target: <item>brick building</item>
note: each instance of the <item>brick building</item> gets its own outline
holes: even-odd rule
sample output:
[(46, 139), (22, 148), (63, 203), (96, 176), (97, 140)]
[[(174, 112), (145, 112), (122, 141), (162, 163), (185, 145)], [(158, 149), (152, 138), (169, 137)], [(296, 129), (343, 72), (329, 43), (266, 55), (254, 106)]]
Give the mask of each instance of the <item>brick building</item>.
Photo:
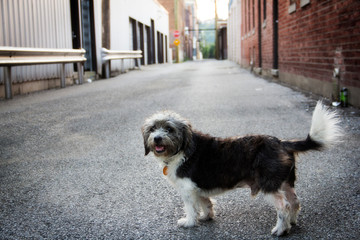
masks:
[(185, 13), (185, 43), (184, 41), (185, 49), (185, 58), (188, 60), (194, 60), (199, 58), (199, 43), (198, 39), (199, 39), (198, 35), (199, 35), (198, 29), (199, 29), (197, 17), (197, 7), (196, 0), (185, 0), (185, 4), (186, 8)]
[[(251, 69), (257, 74), (273, 78), (304, 90), (330, 98), (336, 99), (340, 88), (345, 87), (349, 89), (349, 103), (356, 106), (360, 106), (360, 0), (345, 0), (341, 1), (329, 0), (324, 1), (316, 0), (242, 0), (240, 4), (241, 28), (239, 32), (241, 36), (241, 54), (240, 63), (243, 67)], [(229, 21), (236, 18), (230, 16)], [(229, 48), (234, 43), (229, 42)], [(236, 3), (239, 1), (232, 1), (230, 3)]]
[[(184, 0), (156, 0), (168, 11), (169, 15), (169, 45), (172, 52), (172, 60), (175, 62), (179, 62), (183, 61), (184, 57), (184, 40), (185, 18), (185, 4)], [(180, 40), (180, 44), (177, 49), (174, 43), (175, 38), (174, 35), (175, 30), (180, 31), (180, 36), (176, 39)]]
[[(198, 29), (197, 16), (197, 6), (195, 0), (156, 0), (169, 12), (169, 21), (170, 47), (172, 51), (173, 62), (181, 62), (185, 60), (190, 60), (197, 56), (198, 51), (199, 47), (197, 42), (198, 38), (198, 33), (193, 29)], [(179, 40), (180, 44), (177, 49), (174, 43), (175, 38)], [(180, 35), (178, 38), (173, 37), (176, 30), (179, 31)]]

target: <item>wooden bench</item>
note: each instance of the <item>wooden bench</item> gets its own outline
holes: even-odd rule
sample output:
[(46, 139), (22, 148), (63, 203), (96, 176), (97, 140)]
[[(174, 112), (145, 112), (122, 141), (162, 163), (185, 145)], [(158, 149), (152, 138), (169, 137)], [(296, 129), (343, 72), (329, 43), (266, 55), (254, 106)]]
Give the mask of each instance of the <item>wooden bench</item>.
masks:
[(110, 61), (113, 60), (122, 60), (121, 63), (121, 73), (125, 72), (124, 71), (124, 59), (137, 59), (137, 64), (140, 69), (141, 64), (140, 61), (142, 57), (142, 52), (141, 50), (129, 51), (119, 51), (109, 50), (105, 48), (102, 48), (102, 60), (105, 65), (105, 78), (109, 78), (110, 76), (111, 71), (110, 66)]
[(86, 61), (84, 49), (68, 49), (46, 48), (30, 48), (10, 47), (6, 47), (0, 46), (0, 66), (5, 67), (5, 76), (4, 80), (5, 94), (6, 99), (12, 99), (12, 87), (11, 72), (11, 68), (15, 66), (31, 65), (44, 64), (61, 64), (61, 68), (60, 85), (63, 89), (65, 86), (65, 63), (77, 63), (79, 82), (81, 85), (83, 82), (83, 65), (82, 63)]

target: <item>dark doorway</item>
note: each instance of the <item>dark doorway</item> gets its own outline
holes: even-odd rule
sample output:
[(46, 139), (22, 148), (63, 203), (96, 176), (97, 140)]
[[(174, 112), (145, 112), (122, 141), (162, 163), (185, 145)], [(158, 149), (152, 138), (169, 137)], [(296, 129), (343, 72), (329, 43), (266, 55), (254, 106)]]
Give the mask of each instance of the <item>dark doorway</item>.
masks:
[[(111, 49), (111, 41), (110, 36), (111, 38), (110, 31), (110, 0), (102, 0), (102, 30), (103, 28), (102, 37), (102, 47), (109, 50)], [(110, 70), (109, 74), (111, 75), (111, 61), (108, 61), (107, 64), (103, 64), (102, 67), (102, 71), (103, 77), (107, 78), (107, 74), (110, 68)]]
[(160, 37), (161, 41), (161, 63), (164, 63), (164, 35), (161, 33)]
[(155, 24), (153, 19), (151, 19), (151, 62), (149, 63), (154, 64), (156, 63), (155, 46)]
[[(80, 7), (80, 1), (78, 0), (70, 0), (70, 6), (72, 34), (72, 43), (73, 49), (81, 49), (82, 44), (81, 43), (82, 39), (81, 32), (81, 28), (80, 24), (81, 20), (80, 18), (81, 14)], [(74, 64), (74, 71), (77, 71), (77, 64)]]
[(157, 32), (157, 46), (158, 50), (157, 48), (158, 52), (158, 63), (163, 63), (163, 34), (162, 34), (159, 32)]
[(86, 51), (85, 56), (87, 60), (84, 64), (84, 71), (95, 71), (96, 69), (95, 40), (94, 27), (93, 0), (70, 0), (71, 18), (72, 32), (72, 36), (73, 48), (76, 49), (84, 48)]
[(131, 28), (132, 32), (131, 31), (132, 37), (131, 35), (133, 49), (131, 50), (138, 50), (137, 41), (137, 35), (136, 20), (131, 18), (130, 19)]
[(86, 51), (85, 57), (87, 58), (86, 63), (85, 61), (84, 67), (85, 71), (95, 71), (96, 69), (95, 43), (94, 38), (95, 40), (94, 27), (94, 23), (93, 4), (93, 0), (81, 0), (81, 16), (82, 38), (82, 46)]
[(111, 49), (110, 38), (111, 37), (110, 32), (110, 0), (102, 0), (102, 26), (103, 30), (102, 37), (102, 47), (110, 50)]
[(169, 62), (168, 61), (168, 47), (167, 49), (168, 44), (167, 35), (165, 35), (165, 63)]
[[(258, 0), (258, 67), (261, 68), (262, 66), (262, 43), (261, 45), (262, 37), (262, 29), (261, 12), (261, 0)], [(264, 0), (263, 2), (265, 2)], [(264, 7), (265, 9), (265, 6)]]
[(144, 54), (145, 56), (144, 49), (144, 26), (143, 24), (139, 22), (138, 24), (139, 28), (140, 42), (140, 49), (142, 52), (141, 64), (144, 65), (145, 63), (145, 58)]
[(80, 17), (81, 13), (80, 8), (80, 2), (77, 0), (70, 0), (71, 21), (72, 33), (72, 41), (73, 49), (80, 49), (81, 47), (81, 30), (80, 21), (81, 23)]
[(148, 26), (145, 27), (146, 34), (147, 50), (147, 64), (151, 64), (152, 63), (151, 46), (151, 34), (150, 27)]
[[(132, 41), (133, 49), (131, 50), (138, 50), (138, 42), (137, 31), (137, 27), (136, 20), (131, 18), (130, 17), (130, 21), (132, 32)], [(138, 65), (137, 59), (134, 59), (135, 65), (135, 66), (139, 66)]]

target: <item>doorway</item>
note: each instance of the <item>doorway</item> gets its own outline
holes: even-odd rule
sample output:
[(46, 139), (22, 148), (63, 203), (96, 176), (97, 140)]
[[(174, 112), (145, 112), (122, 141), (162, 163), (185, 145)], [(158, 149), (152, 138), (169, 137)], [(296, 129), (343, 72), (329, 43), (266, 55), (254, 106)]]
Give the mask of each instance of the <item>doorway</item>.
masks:
[(96, 65), (95, 42), (94, 20), (93, 5), (93, 0), (70, 0), (71, 17), (72, 33), (72, 37), (73, 49), (78, 49), (82, 48), (86, 50), (85, 56), (87, 60), (84, 63), (84, 71), (96, 71)]
[(146, 42), (147, 48), (146, 46), (147, 56), (147, 64), (152, 64), (152, 57), (151, 46), (152, 48), (151, 39), (151, 31), (149, 26), (145, 26), (146, 38)]

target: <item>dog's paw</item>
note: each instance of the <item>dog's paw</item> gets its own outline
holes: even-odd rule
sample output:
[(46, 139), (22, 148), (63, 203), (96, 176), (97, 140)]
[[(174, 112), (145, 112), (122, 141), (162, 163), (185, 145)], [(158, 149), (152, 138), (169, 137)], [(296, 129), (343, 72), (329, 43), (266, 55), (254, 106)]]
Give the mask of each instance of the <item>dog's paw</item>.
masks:
[(293, 225), (297, 225), (297, 218), (291, 218), (290, 220), (290, 224)]
[(290, 228), (287, 228), (282, 225), (277, 226), (279, 225), (276, 226), (274, 227), (271, 232), (272, 235), (281, 236), (288, 234), (290, 230)]
[(199, 218), (199, 221), (204, 221), (202, 222), (209, 221), (210, 221), (214, 219), (214, 213), (210, 213), (206, 214), (202, 214)]
[(188, 228), (196, 226), (196, 220), (194, 219), (186, 218), (182, 218), (178, 220), (178, 225), (181, 227)]

